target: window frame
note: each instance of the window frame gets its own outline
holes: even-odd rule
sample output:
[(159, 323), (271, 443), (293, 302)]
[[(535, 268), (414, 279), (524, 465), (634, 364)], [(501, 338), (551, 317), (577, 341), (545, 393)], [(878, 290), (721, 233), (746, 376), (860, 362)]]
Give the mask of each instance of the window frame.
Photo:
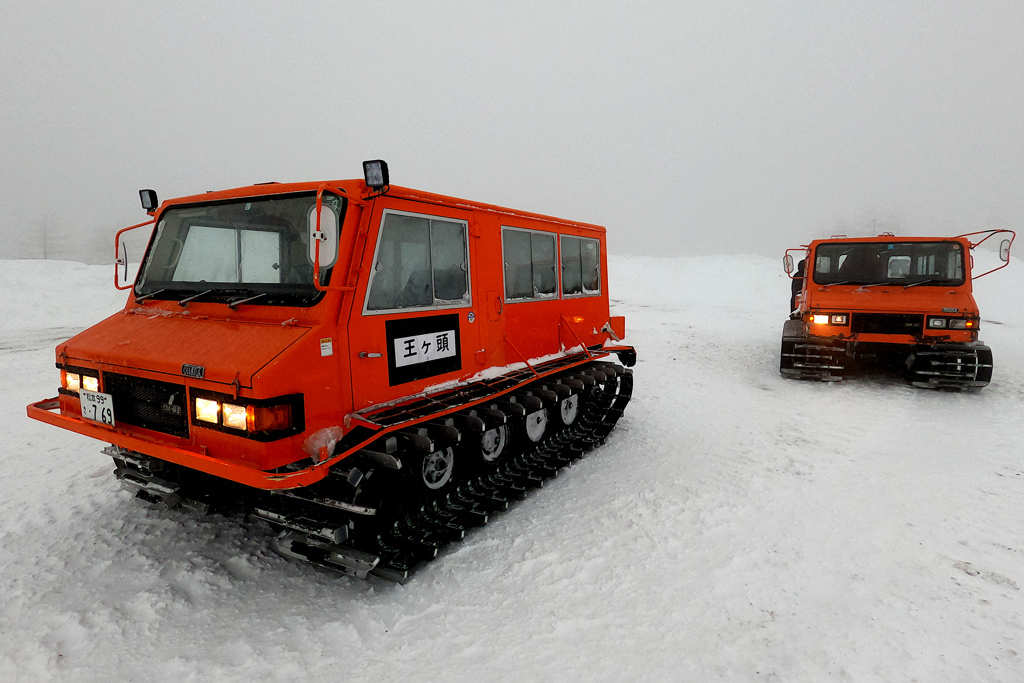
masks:
[[(135, 296), (150, 295), (153, 300), (167, 301), (179, 299), (186, 293), (197, 293), (203, 290), (198, 283), (183, 280), (179, 281), (159, 279), (150, 271), (166, 227), (169, 215), (176, 221), (186, 221), (190, 227), (209, 221), (220, 220), (209, 216), (195, 217), (176, 217), (176, 212), (197, 209), (207, 209), (246, 203), (307, 198), (315, 205), (316, 190), (300, 191), (263, 194), (204, 201), (173, 203), (157, 213), (156, 223), (147, 243), (135, 282), (131, 288)], [(264, 306), (312, 308), (324, 299), (326, 292), (314, 288), (311, 265), (308, 281), (277, 283), (212, 283), (222, 285), (256, 285), (268, 295), (260, 300), (257, 305)], [(337, 210), (339, 240), (342, 233), (349, 202), (344, 194), (329, 190), (328, 194), (339, 199), (339, 206)], [(213, 294), (203, 300), (217, 303), (226, 303), (223, 297), (237, 287), (215, 287)], [(321, 285), (329, 285), (335, 266), (321, 268)], [(305, 233), (307, 227), (304, 223), (297, 227), (301, 233)], [(174, 257), (176, 268), (180, 253)], [(301, 289), (308, 282), (308, 290)], [(235, 293), (228, 298), (238, 298)], [(164, 264), (158, 268), (168, 267)]]
[[(850, 253), (836, 253), (836, 261), (835, 282), (819, 282), (817, 276), (831, 274), (831, 262), (829, 266), (829, 273), (821, 273), (818, 268), (820, 258), (832, 258), (832, 255), (820, 256), (820, 250), (824, 247), (827, 254), (832, 247), (858, 247), (877, 248), (883, 245), (907, 245), (909, 249), (938, 245), (949, 245), (951, 254), (957, 255), (959, 263), (954, 265), (954, 272), (959, 266), (960, 278), (934, 278), (935, 281), (920, 281), (920, 286), (939, 287), (961, 287), (969, 282), (969, 251), (963, 250), (963, 245), (955, 239), (902, 240), (898, 239), (888, 240), (844, 241), (824, 241), (813, 246), (814, 267), (809, 273), (811, 282), (820, 286), (834, 286), (838, 283), (853, 286), (862, 286), (866, 284), (885, 286), (903, 286), (907, 284), (916, 284), (914, 280), (907, 282), (906, 278), (888, 277), (889, 260), (898, 254), (887, 257), (885, 281), (862, 282), (858, 279), (847, 282), (838, 279), (839, 270)], [(917, 258), (930, 254), (911, 254), (911, 271), (913, 271)], [(922, 275), (923, 280), (930, 280), (927, 276)]]
[[(454, 310), (473, 307), (472, 262), (468, 224), (469, 220), (442, 215), (421, 213), (387, 208), (382, 210), (379, 222), (373, 256), (370, 265), (370, 274), (366, 287), (362, 309), (362, 316), (370, 316), (425, 311)], [(375, 265), (377, 261), (388, 214), (393, 214), (425, 219), (429, 220), (438, 220), (462, 225), (465, 248), (466, 264), (466, 278), (468, 301), (455, 304), (414, 306), (390, 309), (369, 309), (368, 305), (373, 283), (377, 273)], [(430, 259), (431, 284), (432, 292), (434, 288), (434, 272), (430, 239), (430, 231), (428, 226), (428, 255)]]
[[(502, 281), (502, 301), (507, 304), (512, 304), (558, 300), (562, 298), (561, 291), (560, 246), (560, 233), (541, 229), (525, 228), (509, 225), (501, 225), (501, 259)], [(531, 234), (531, 282), (533, 277), (532, 270), (533, 265), (532, 254), (532, 233), (539, 233), (554, 238), (555, 244), (555, 289), (554, 296), (541, 296), (523, 297), (511, 299), (507, 295), (508, 290), (506, 277), (505, 240), (505, 231), (517, 231)]]
[[(558, 248), (558, 269), (560, 286), (559, 291), (560, 298), (565, 299), (596, 297), (602, 296), (603, 290), (603, 276), (601, 239), (574, 234), (564, 233), (559, 233)], [(562, 257), (562, 238), (566, 237), (577, 239), (584, 241), (591, 241), (597, 243), (597, 258), (598, 290), (589, 292), (583, 291), (579, 293), (573, 294), (565, 293), (561, 285), (563, 264)], [(581, 249), (581, 275), (582, 273), (582, 247)], [(581, 281), (581, 290), (583, 289)]]

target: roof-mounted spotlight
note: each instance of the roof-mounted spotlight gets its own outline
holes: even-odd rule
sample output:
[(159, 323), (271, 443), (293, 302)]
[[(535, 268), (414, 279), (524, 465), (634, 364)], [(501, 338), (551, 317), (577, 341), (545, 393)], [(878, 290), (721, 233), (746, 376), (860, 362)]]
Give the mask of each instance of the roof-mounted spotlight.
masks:
[(152, 212), (158, 207), (159, 203), (157, 193), (151, 189), (143, 189), (139, 191), (142, 207), (147, 212)]
[(389, 185), (389, 175), (387, 163), (382, 160), (371, 160), (363, 162), (365, 184), (370, 188), (374, 190), (379, 190)]

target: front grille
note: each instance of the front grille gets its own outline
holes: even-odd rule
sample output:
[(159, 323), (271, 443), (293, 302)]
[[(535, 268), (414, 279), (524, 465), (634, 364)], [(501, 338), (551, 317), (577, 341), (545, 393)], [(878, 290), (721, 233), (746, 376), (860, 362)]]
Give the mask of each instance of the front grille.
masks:
[(104, 390), (113, 396), (115, 420), (140, 427), (181, 437), (188, 437), (188, 409), (185, 386), (114, 373), (104, 373)]
[(919, 314), (889, 314), (867, 313), (853, 313), (851, 317), (851, 333), (894, 334), (920, 336), (923, 331), (923, 316)]

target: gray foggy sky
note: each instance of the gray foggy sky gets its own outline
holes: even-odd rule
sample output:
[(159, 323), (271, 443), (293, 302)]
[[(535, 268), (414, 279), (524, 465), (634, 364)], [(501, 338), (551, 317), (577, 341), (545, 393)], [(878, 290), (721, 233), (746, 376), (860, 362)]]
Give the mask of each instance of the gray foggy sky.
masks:
[(114, 229), (143, 220), (136, 190), (152, 186), (163, 198), (260, 182), (359, 177), (362, 159), (385, 158), (396, 184), (607, 225), (612, 252), (674, 255), (749, 252), (771, 255), (822, 234), (890, 229), (906, 234), (952, 234), (989, 227), (1024, 227), (1024, 4), (1018, 0), (958, 2), (728, 2), (435, 2), (61, 2), (1, 0), (0, 19), (0, 256), (37, 256), (41, 232), (53, 243), (106, 255)]

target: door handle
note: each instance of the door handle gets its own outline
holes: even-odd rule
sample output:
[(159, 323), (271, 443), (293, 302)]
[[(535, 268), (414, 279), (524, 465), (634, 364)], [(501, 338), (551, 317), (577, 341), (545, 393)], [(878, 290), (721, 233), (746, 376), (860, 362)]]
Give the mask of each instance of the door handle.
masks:
[(370, 352), (362, 351), (357, 355), (361, 358), (378, 358), (383, 357), (381, 353)]

